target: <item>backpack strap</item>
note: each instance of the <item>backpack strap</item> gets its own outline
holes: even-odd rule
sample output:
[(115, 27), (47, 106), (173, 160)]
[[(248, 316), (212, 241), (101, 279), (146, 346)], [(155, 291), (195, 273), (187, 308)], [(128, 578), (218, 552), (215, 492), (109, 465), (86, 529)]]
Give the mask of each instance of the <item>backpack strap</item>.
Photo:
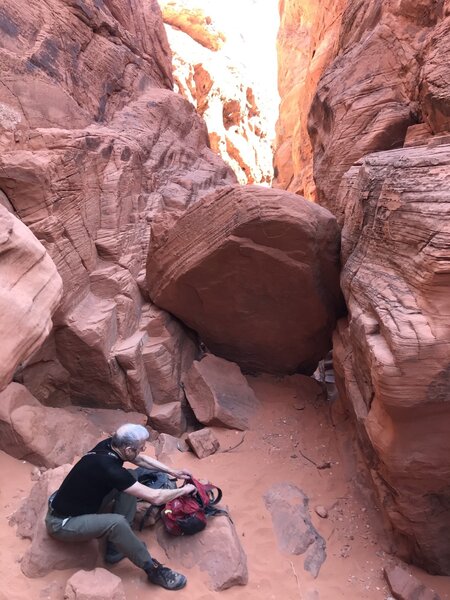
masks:
[(146, 521), (153, 507), (153, 505), (150, 505), (146, 510), (139, 524), (139, 531), (142, 531), (144, 527)]
[(196, 488), (196, 492), (195, 496), (203, 508), (209, 505), (214, 505), (221, 501), (223, 495), (221, 489), (216, 486), (212, 484), (202, 484), (197, 480), (192, 477), (187, 480), (187, 483), (193, 484)]
[(221, 508), (217, 508), (213, 506), (208, 506), (205, 510), (205, 514), (208, 516), (222, 516), (220, 515), (226, 516), (232, 521), (230, 516), (228, 510)]
[[(211, 484), (207, 484), (203, 486), (210, 499), (210, 504), (213, 505), (217, 504), (221, 501), (223, 494), (221, 489)], [(217, 494), (215, 497), (215, 493)]]

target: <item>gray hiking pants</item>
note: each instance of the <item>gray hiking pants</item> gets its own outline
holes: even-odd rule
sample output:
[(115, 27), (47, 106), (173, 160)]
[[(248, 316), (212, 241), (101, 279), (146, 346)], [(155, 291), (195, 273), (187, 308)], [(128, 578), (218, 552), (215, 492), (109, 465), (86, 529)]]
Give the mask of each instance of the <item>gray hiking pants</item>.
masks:
[[(105, 498), (98, 513), (71, 517), (66, 517), (55, 514), (50, 508), (45, 519), (47, 531), (51, 537), (62, 541), (73, 542), (86, 541), (96, 538), (102, 538), (111, 543), (137, 566), (141, 568), (147, 568), (152, 559), (144, 543), (139, 540), (130, 527), (136, 511), (136, 498), (128, 494), (119, 492), (115, 490)], [(102, 513), (111, 503), (115, 503), (113, 507), (114, 512)]]

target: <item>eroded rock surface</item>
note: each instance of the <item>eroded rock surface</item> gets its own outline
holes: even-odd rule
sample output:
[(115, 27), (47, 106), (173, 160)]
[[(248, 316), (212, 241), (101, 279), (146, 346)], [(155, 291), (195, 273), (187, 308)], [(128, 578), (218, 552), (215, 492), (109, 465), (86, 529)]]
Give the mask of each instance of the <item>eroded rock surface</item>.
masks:
[(394, 596), (398, 600), (440, 600), (440, 596), (421, 582), (407, 571), (399, 566), (394, 566), (383, 569), (385, 576)]
[(281, 483), (273, 486), (264, 496), (265, 505), (271, 515), (276, 536), (281, 550), (290, 554), (301, 555), (305, 554), (304, 568), (316, 578), (321, 566), (326, 558), (326, 543), (312, 524), (309, 512), (309, 501), (306, 495), (297, 487), (288, 483)]
[(318, 360), (325, 355), (330, 346), (330, 337), (340, 305), (338, 246), (339, 234), (336, 221), (328, 211), (287, 192), (271, 190), (256, 186), (235, 187), (230, 186), (191, 207), (173, 226), (168, 227), (162, 222), (153, 228), (147, 267), (147, 279), (150, 295), (154, 302), (177, 316), (198, 333), (208, 348), (216, 355), (238, 363), (243, 369), (276, 373), (313, 372)]
[(450, 574), (450, 500), (448, 484), (450, 469), (450, 379), (450, 297), (448, 292), (450, 281), (449, 221), (450, 201), (450, 144), (437, 145), (432, 138), (429, 145), (373, 154), (365, 158), (348, 172), (340, 188), (338, 202), (343, 215), (342, 254), (344, 267), (341, 281), (349, 310), (348, 318), (339, 322), (334, 341), (334, 360), (341, 396), (347, 399), (357, 421), (360, 437), (382, 504), (396, 532), (402, 554), (435, 573)]
[(421, 107), (426, 121), (433, 133), (450, 132), (450, 69), (446, 58), (450, 50), (450, 12), (446, 18), (441, 22), (429, 33), (423, 48), (422, 57), (423, 66), (421, 71), (420, 94)]
[(336, 191), (345, 172), (361, 157), (371, 152), (402, 147), (408, 127), (416, 123), (426, 122), (434, 133), (450, 129), (450, 107), (448, 85), (450, 78), (447, 60), (449, 17), (444, 18), (442, 2), (411, 1), (383, 2), (348, 2), (343, 14), (336, 57), (321, 77), (311, 105), (308, 121), (308, 129), (313, 147), (314, 175), (319, 202), (335, 213)]
[(26, 551), (21, 562), (21, 570), (28, 577), (43, 577), (55, 569), (63, 569), (74, 568), (91, 570), (95, 567), (98, 556), (98, 545), (96, 540), (88, 542), (76, 542), (68, 544), (48, 537), (44, 521), (48, 506), (48, 497), (58, 488), (70, 469), (71, 465), (65, 465), (55, 469), (47, 471), (32, 488), (29, 496), (12, 517), (12, 522), (17, 525), (18, 534), (32, 540), (30, 546)]
[(65, 600), (126, 600), (125, 592), (120, 578), (107, 570), (102, 568), (97, 568), (92, 571), (79, 571), (72, 575), (67, 582), (64, 596)]
[(72, 414), (61, 408), (50, 408), (42, 406), (23, 385), (12, 383), (0, 394), (0, 449), (19, 459), (26, 460), (36, 465), (50, 467), (59, 466), (72, 461), (74, 457), (81, 454), (95, 446), (100, 436), (100, 431), (81, 414)]
[[(43, 402), (56, 406), (71, 401), (78, 404), (130, 409), (149, 414), (153, 401), (162, 403), (182, 398), (179, 385), (181, 371), (192, 361), (195, 348), (182, 325), (162, 316), (149, 302), (143, 278), (149, 235), (149, 223), (158, 212), (179, 212), (210, 190), (236, 180), (231, 171), (210, 149), (205, 125), (188, 102), (172, 91), (172, 66), (160, 10), (156, 0), (125, 3), (114, 0), (52, 1), (46, 4), (33, 0), (24, 4), (6, 0), (2, 5), (0, 109), (0, 184), (2, 203), (29, 227), (45, 249), (38, 248), (43, 273), (42, 304), (38, 295), (35, 308), (41, 319), (39, 327), (29, 320), (30, 334), (22, 352), (27, 355), (38, 347), (49, 330), (49, 319), (60, 292), (45, 293), (45, 283), (60, 281), (52, 275), (46, 249), (63, 280), (64, 296), (54, 319), (56, 328), (45, 344), (17, 376)], [(18, 360), (17, 350), (12, 349), (6, 385)]]
[(220, 447), (220, 443), (210, 428), (204, 428), (200, 430), (192, 432), (186, 438), (187, 443), (196, 455), (200, 459), (215, 453)]
[(182, 405), (178, 402), (172, 402), (161, 405), (154, 405), (149, 418), (149, 423), (158, 431), (175, 436), (179, 436), (186, 431), (187, 426), (186, 417)]
[(62, 294), (62, 282), (52, 259), (44, 247), (27, 227), (0, 202), (0, 327), (2, 341), (0, 355), (0, 390), (6, 387), (18, 365), (27, 360), (34, 351), (40, 347), (52, 328), (52, 316), (58, 305)]
[(187, 569), (197, 565), (202, 571), (206, 571), (209, 577), (210, 586), (217, 591), (221, 591), (237, 585), (245, 585), (248, 581), (247, 558), (233, 524), (226, 516), (218, 516), (209, 518), (207, 528), (194, 536), (176, 537), (167, 534), (162, 526), (158, 527), (157, 536), (158, 542), (164, 550), (169, 558), (179, 560)]
[(312, 148), (307, 129), (307, 122), (310, 106), (320, 77), (325, 69), (336, 56), (340, 25), (343, 11), (347, 4), (347, 0), (336, 0), (327, 4), (308, 0), (284, 0), (280, 5), (280, 25), (277, 42), (278, 68), (278, 83), (281, 100), (276, 130), (276, 141), (274, 157), (275, 174), (274, 179), (274, 186), (302, 195), (309, 199), (315, 199), (316, 193), (313, 179)]
[(194, 361), (190, 369), (183, 378), (183, 384), (187, 399), (198, 421), (206, 425), (215, 425), (244, 430), (249, 428), (251, 418), (260, 404), (253, 391), (248, 384), (239, 367), (235, 364), (210, 354), (208, 354), (199, 361)]

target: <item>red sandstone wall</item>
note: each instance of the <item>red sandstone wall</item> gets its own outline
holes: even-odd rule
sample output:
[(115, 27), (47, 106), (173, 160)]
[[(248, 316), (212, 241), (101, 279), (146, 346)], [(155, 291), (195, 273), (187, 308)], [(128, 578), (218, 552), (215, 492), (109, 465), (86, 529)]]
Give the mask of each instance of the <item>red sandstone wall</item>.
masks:
[[(394, 529), (402, 554), (436, 573), (450, 574), (450, 494), (448, 485), (450, 474), (450, 378), (450, 306), (449, 191), (450, 165), (450, 70), (448, 64), (450, 19), (448, 2), (421, 0), (357, 0), (344, 6), (338, 40), (313, 96), (308, 117), (308, 130), (312, 151), (312, 165), (318, 201), (336, 215), (342, 227), (342, 285), (349, 313), (338, 325), (334, 341), (334, 357), (341, 398), (354, 415), (359, 435), (383, 508)], [(299, 31), (298, 39), (309, 40), (316, 31), (308, 29), (305, 11), (298, 11), (295, 23), (290, 21), (291, 5), (282, 4), (291, 32)], [(305, 119), (303, 105), (295, 100), (289, 107), (290, 130), (301, 129)], [(282, 102), (286, 107), (296, 80), (283, 70), (281, 86), (289, 90)], [(303, 179), (306, 169), (299, 171), (292, 167), (282, 185), (290, 187), (298, 172)], [(310, 68), (302, 60), (297, 77), (309, 98), (302, 69)], [(303, 160), (302, 150), (296, 150), (296, 159)], [(289, 143), (278, 147), (278, 157)], [(309, 145), (303, 136), (303, 149)]]
[(279, 69), (278, 82), (281, 100), (278, 120), (274, 159), (275, 174), (274, 186), (300, 194), (311, 200), (316, 199), (316, 192), (312, 169), (312, 148), (307, 131), (307, 121), (312, 99), (322, 73), (336, 56), (341, 19), (347, 0), (337, 0), (326, 7), (318, 0), (280, 0), (280, 25), (277, 48)]
[[(0, 382), (4, 387), (11, 379), (15, 365), (27, 357), (28, 361), (15, 375), (16, 380), (25, 383), (40, 401), (53, 406), (71, 402), (95, 406), (132, 408), (148, 414), (154, 402), (180, 401), (183, 396), (178, 380), (193, 358), (196, 348), (181, 324), (149, 303), (144, 281), (150, 223), (158, 212), (177, 213), (212, 189), (236, 181), (230, 169), (209, 149), (206, 127), (191, 105), (172, 89), (172, 61), (157, 0), (104, 0), (54, 0), (50, 2), (4, 0), (0, 12), (0, 186), (3, 202), (15, 217), (21, 220), (40, 242), (28, 258), (38, 260), (40, 251), (43, 282), (53, 274), (54, 290), (43, 304), (41, 328), (20, 322), (12, 333), (20, 350), (24, 331), (30, 331), (40, 343), (49, 330), (51, 313), (60, 297), (60, 276), (63, 286), (62, 302), (54, 316), (54, 328), (41, 349), (30, 358), (29, 348), (14, 354), (14, 365), (2, 361)], [(14, 261), (18, 279), (21, 273), (20, 261)], [(0, 321), (9, 315), (2, 311)]]

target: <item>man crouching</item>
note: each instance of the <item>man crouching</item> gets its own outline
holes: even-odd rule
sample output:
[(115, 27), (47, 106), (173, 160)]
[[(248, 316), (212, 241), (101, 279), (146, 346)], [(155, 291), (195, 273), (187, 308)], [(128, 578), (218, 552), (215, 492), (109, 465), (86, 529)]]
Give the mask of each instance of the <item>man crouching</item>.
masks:
[[(132, 473), (122, 466), (126, 460), (138, 466), (164, 472), (181, 479), (187, 479), (190, 474), (183, 470), (175, 470), (152, 458), (143, 454), (149, 434), (144, 426), (132, 424), (124, 424), (111, 437), (102, 441), (80, 459), (67, 475), (59, 489), (49, 498), (49, 507), (45, 522), (49, 536), (62, 541), (86, 541), (96, 538), (106, 538), (105, 562), (113, 564), (126, 557), (145, 571), (150, 582), (171, 590), (182, 589), (186, 584), (186, 577), (166, 567), (151, 557), (145, 544), (137, 538), (131, 528), (136, 509), (137, 497), (152, 504), (159, 505), (195, 491), (195, 487), (189, 483), (178, 489), (152, 489), (137, 482)], [(113, 503), (112, 512), (103, 512)]]

